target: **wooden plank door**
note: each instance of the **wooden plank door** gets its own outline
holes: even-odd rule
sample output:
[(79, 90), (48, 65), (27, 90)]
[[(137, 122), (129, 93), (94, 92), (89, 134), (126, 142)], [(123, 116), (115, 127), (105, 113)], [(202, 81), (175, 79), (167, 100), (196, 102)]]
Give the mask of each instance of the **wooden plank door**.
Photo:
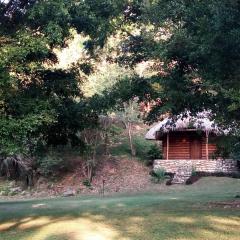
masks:
[(190, 158), (193, 159), (201, 159), (202, 157), (202, 149), (201, 140), (199, 139), (195, 139), (197, 138), (193, 139), (190, 142)]

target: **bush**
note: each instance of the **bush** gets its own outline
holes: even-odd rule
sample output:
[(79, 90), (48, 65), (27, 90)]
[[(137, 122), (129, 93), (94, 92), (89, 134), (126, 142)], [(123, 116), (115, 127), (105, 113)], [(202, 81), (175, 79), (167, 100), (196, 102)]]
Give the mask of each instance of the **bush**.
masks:
[(92, 186), (91, 183), (89, 179), (84, 179), (82, 182), (84, 186), (85, 186), (89, 188), (93, 187)]
[[(157, 145), (151, 141), (145, 139), (143, 135), (134, 135), (133, 138), (133, 144), (136, 151), (136, 158), (144, 163), (148, 166), (152, 165), (154, 159), (158, 159), (162, 158), (161, 148)], [(115, 146), (111, 147), (110, 151), (113, 156), (125, 155), (130, 156), (131, 156), (131, 152), (129, 144), (129, 140), (124, 136), (125, 137), (120, 137), (114, 138), (114, 140)]]
[(146, 165), (149, 166), (153, 165), (153, 161), (156, 159), (161, 159), (162, 157), (162, 152), (158, 145), (154, 144), (155, 145), (151, 145), (146, 155), (147, 155)]
[(197, 172), (195, 167), (192, 167), (191, 176), (197, 176)]
[(152, 172), (152, 182), (157, 183), (163, 183), (166, 179), (170, 178), (166, 175), (166, 173), (165, 169), (161, 168), (158, 169)]
[[(151, 141), (147, 140), (144, 139), (144, 136), (137, 135), (133, 136), (133, 144), (135, 148), (136, 152), (136, 158), (141, 161), (146, 162), (144, 161), (148, 160), (148, 153), (150, 150), (153, 144)], [(122, 139), (118, 137), (116, 140), (116, 142), (120, 144), (118, 144), (114, 147), (111, 148), (111, 154), (116, 156), (122, 155), (126, 155), (130, 156), (131, 154), (131, 152), (129, 144), (129, 140), (126, 138), (122, 138)]]
[(149, 160), (150, 158), (150, 160), (161, 159), (162, 157), (162, 152), (158, 145), (154, 144), (153, 146), (152, 144), (147, 154)]
[(40, 171), (43, 176), (55, 176), (60, 172), (66, 170), (67, 170), (67, 163), (63, 157), (62, 156), (61, 152), (58, 153), (53, 151), (50, 151), (47, 155), (43, 157), (38, 160), (38, 164)]
[(7, 185), (3, 185), (5, 186), (0, 186), (0, 196), (6, 196), (10, 195), (11, 190), (9, 186)]
[(116, 125), (117, 124), (112, 124), (109, 130), (110, 135), (113, 136), (117, 136), (121, 134), (124, 130), (123, 128)]
[(135, 147), (136, 151), (136, 157), (141, 160), (145, 161), (147, 157), (147, 152), (149, 148), (150, 150), (151, 143), (147, 140), (145, 140), (143, 136), (134, 136), (133, 139), (133, 143)]

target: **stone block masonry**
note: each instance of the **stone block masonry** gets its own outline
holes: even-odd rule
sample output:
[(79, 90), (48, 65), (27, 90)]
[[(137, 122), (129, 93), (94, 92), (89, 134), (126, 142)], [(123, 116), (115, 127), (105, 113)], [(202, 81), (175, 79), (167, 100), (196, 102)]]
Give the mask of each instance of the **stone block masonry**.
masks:
[(189, 167), (195, 171), (199, 172), (214, 173), (227, 173), (225, 174), (235, 173), (239, 172), (239, 169), (237, 165), (237, 161), (235, 160), (230, 159), (212, 160), (211, 159), (207, 160), (203, 159), (195, 160), (162, 160), (158, 160), (158, 159), (154, 161), (154, 164), (153, 169), (155, 170), (160, 168), (164, 168), (166, 172), (175, 173), (179, 171), (179, 168), (181, 168), (185, 166)]

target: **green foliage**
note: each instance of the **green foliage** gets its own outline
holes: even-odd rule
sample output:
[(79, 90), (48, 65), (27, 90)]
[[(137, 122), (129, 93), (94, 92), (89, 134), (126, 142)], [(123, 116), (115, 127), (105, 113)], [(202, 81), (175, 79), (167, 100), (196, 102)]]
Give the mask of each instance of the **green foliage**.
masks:
[(197, 176), (197, 174), (196, 167), (192, 167), (191, 176)]
[(85, 186), (89, 188), (93, 187), (92, 186), (91, 183), (89, 179), (84, 179), (82, 182), (84, 186)]
[[(128, 69), (122, 68), (115, 64), (107, 63), (101, 64), (99, 63), (100, 66), (91, 74), (87, 77), (87, 80), (83, 83), (82, 88), (82, 90), (85, 96), (90, 97), (94, 95), (104, 96), (105, 92), (114, 87), (114, 85), (126, 78), (132, 75), (132, 72)], [(109, 54), (111, 53), (106, 53), (106, 57)]]
[(151, 177), (152, 182), (157, 183), (162, 183), (167, 179), (169, 178), (166, 176), (166, 172), (164, 168), (160, 168), (152, 172), (152, 179)]
[(117, 136), (121, 134), (124, 130), (122, 127), (115, 125), (117, 124), (112, 124), (109, 130), (112, 136)]
[[(85, 143), (80, 133), (85, 129), (89, 129), (93, 132), (97, 125), (99, 112), (103, 112), (94, 102), (84, 98), (81, 89), (82, 79), (76, 66), (68, 69), (56, 69), (54, 64), (58, 61), (54, 48), (63, 47), (71, 36), (70, 30), (74, 28), (77, 32), (89, 35), (88, 42), (83, 43), (92, 55), (98, 46), (103, 46), (108, 36), (115, 31), (114, 23), (117, 27), (119, 20), (122, 24), (121, 16), (123, 16), (127, 1), (115, 1), (109, 0), (101, 2), (93, 0), (79, 2), (59, 0), (55, 1), (13, 1), (0, 3), (0, 81), (0, 139), (0, 151), (1, 161), (10, 156), (14, 161), (20, 154), (23, 158), (32, 157), (41, 153), (52, 147), (68, 145), (72, 147), (85, 145), (87, 155), (92, 155), (86, 167), (96, 168), (91, 159), (95, 159), (95, 142)], [(62, 158), (54, 153), (49, 153), (39, 161), (39, 165), (45, 175), (50, 175), (64, 166)], [(121, 69), (117, 65), (112, 75), (103, 78), (101, 86), (106, 85), (100, 92), (107, 88), (113, 78), (123, 78)], [(83, 61), (81, 66), (86, 66)], [(104, 110), (109, 109), (108, 105)]]
[(5, 118), (0, 119), (0, 155), (5, 156), (9, 155), (13, 155), (21, 153), (25, 154), (29, 153), (34, 152), (36, 145), (42, 140), (41, 136), (37, 136), (33, 134), (37, 132), (40, 129), (38, 128), (53, 122), (55, 118), (47, 113), (42, 113), (42, 114), (26, 116), (23, 119)]
[[(0, 155), (4, 158), (18, 155), (33, 156), (50, 146), (64, 145), (81, 146), (83, 142), (78, 133), (86, 129), (97, 127), (98, 115), (113, 110), (121, 113), (131, 136), (131, 122), (138, 121), (139, 109), (139, 102), (158, 100), (158, 104), (154, 104), (146, 120), (150, 122), (157, 121), (162, 114), (177, 114), (189, 109), (192, 113), (210, 108), (219, 122), (230, 127), (237, 136), (235, 129), (239, 128), (240, 111), (239, 86), (240, 42), (240, 30), (239, 25), (240, 9), (238, 1), (221, 0), (201, 1), (195, 0), (191, 1), (165, 0), (147, 1), (89, 0), (77, 2), (73, 0), (68, 1), (60, 0), (54, 1), (15, 0), (11, 1), (0, 1)], [(64, 47), (71, 36), (72, 29), (87, 36), (86, 42), (82, 43), (88, 52), (86, 59), (68, 69), (56, 69), (57, 58), (54, 49)], [(239, 158), (239, 138), (225, 150), (221, 148), (222, 154)], [(136, 74), (135, 68), (143, 66), (146, 62), (151, 62), (151, 75)], [(136, 150), (141, 157), (145, 158), (144, 144), (136, 142)], [(98, 58), (96, 62), (107, 62), (106, 68), (95, 67), (92, 58)], [(82, 86), (88, 74), (88, 86)], [(106, 49), (101, 48), (108, 42)], [(134, 149), (131, 142), (132, 154)]]
[(9, 196), (9, 195), (11, 191), (11, 189), (9, 185), (8, 186), (8, 182), (4, 183), (6, 184), (1, 184), (0, 187), (0, 192), (1, 194), (0, 195), (5, 196)]
[[(111, 147), (110, 152), (113, 156), (121, 156), (125, 155), (130, 156), (131, 152), (129, 146), (128, 140), (126, 139), (122, 140), (121, 138), (120, 142), (118, 142), (116, 146)], [(116, 142), (119, 141), (118, 139)]]
[[(240, 31), (238, 21), (240, 14), (238, 1), (219, 0), (205, 1), (181, 1), (173, 0), (169, 1), (163, 0), (147, 1), (134, 2), (132, 6), (137, 7), (140, 3), (140, 17), (137, 13), (132, 23), (136, 24), (137, 31), (122, 39), (121, 50), (121, 62), (125, 67), (130, 65), (134, 68), (139, 63), (143, 61), (154, 61), (156, 65), (159, 65), (155, 73), (149, 77), (145, 77), (140, 81), (131, 81), (131, 87), (125, 82), (122, 86), (118, 86), (122, 91), (116, 91), (115, 96), (120, 92), (120, 97), (124, 102), (127, 95), (138, 96), (143, 99), (146, 98), (146, 94), (153, 99), (159, 98), (161, 103), (153, 108), (147, 119), (150, 122), (157, 120), (159, 115), (167, 113), (178, 114), (188, 109), (192, 112), (196, 112), (205, 109), (210, 109), (217, 114), (216, 119), (223, 123), (230, 125), (233, 123), (238, 125), (239, 113), (239, 71), (238, 66), (240, 61), (239, 46), (239, 37)], [(229, 124), (229, 119), (233, 120)]]
[(148, 153), (151, 148), (155, 144), (145, 139), (143, 135), (136, 135), (135, 137), (134, 135), (133, 142), (136, 149), (136, 157), (141, 160), (145, 162), (147, 165), (148, 159)]
[(213, 141), (217, 146), (217, 150), (214, 154), (213, 158), (218, 158), (220, 157), (224, 159), (231, 158), (238, 160), (240, 159), (239, 149), (239, 138), (238, 136), (234, 136), (230, 135), (228, 136), (219, 136), (215, 139), (213, 139)]
[(69, 168), (68, 163), (62, 154), (62, 151), (55, 151), (51, 150), (43, 157), (38, 159), (37, 164), (41, 173), (43, 176), (52, 177), (56, 176), (58, 173)]
[(55, 1), (12, 1), (1, 1), (0, 6), (0, 88), (0, 155), (5, 156), (18, 154), (35, 155), (37, 149), (51, 146), (71, 144), (75, 146), (82, 144), (76, 133), (90, 125), (96, 125), (97, 117), (96, 111), (92, 111), (91, 107), (83, 97), (80, 88), (81, 81), (76, 70), (72, 69), (65, 70), (55, 69), (54, 64), (58, 61), (53, 48), (62, 47), (71, 36), (70, 29), (74, 28), (79, 32), (83, 32), (90, 35), (95, 46), (104, 42), (110, 29), (110, 21), (121, 13), (124, 4), (116, 1), (107, 1), (101, 4), (97, 1), (88, 1), (80, 2), (59, 0)]
[[(147, 164), (145, 165), (149, 165), (148, 154), (148, 153), (152, 147), (156, 143), (153, 143), (147, 140), (145, 140), (143, 135), (133, 135), (133, 143), (136, 149), (136, 158), (145, 163)], [(116, 146), (113, 146), (111, 149), (111, 154), (115, 156), (119, 156), (124, 155), (131, 156), (131, 151), (127, 137), (128, 136), (124, 136), (121, 134), (120, 136), (116, 136), (116, 138), (115, 142)]]
[(233, 151), (232, 151), (231, 155), (233, 158), (234, 159), (238, 161), (240, 161), (240, 141), (236, 141), (238, 142), (235, 142)]
[(161, 159), (162, 157), (162, 153), (160, 148), (161, 147), (156, 144), (155, 144), (151, 145), (151, 146), (148, 152), (147, 151), (148, 157), (150, 160)]

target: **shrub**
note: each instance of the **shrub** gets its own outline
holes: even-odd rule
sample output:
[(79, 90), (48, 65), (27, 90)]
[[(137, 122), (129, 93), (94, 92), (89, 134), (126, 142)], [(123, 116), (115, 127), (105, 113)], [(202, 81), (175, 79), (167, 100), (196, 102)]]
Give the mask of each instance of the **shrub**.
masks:
[(124, 130), (123, 128), (116, 125), (117, 124), (112, 124), (109, 130), (109, 132), (111, 135), (112, 136), (117, 136), (121, 134)]
[(154, 144), (153, 146), (152, 144), (147, 154), (149, 160), (150, 158), (150, 160), (161, 159), (162, 157), (162, 152), (158, 145)]
[(163, 183), (167, 178), (168, 180), (168, 175), (167, 177), (165, 169), (161, 168), (158, 169), (152, 172), (152, 182), (157, 183)]
[(145, 139), (143, 138), (145, 137), (138, 135), (140, 136), (134, 136), (133, 141), (136, 151), (136, 157), (140, 160), (144, 161), (148, 158), (147, 155), (147, 154), (150, 149), (152, 145), (153, 144), (149, 141)]
[(156, 159), (161, 159), (162, 157), (162, 152), (158, 145), (154, 144), (153, 146), (152, 144), (147, 152), (147, 156), (146, 165), (149, 166), (153, 165), (153, 161)]
[(11, 190), (9, 186), (5, 185), (6, 186), (0, 186), (0, 196), (6, 196), (10, 195)]
[(197, 172), (195, 167), (192, 167), (191, 177), (192, 176), (197, 176)]
[(47, 155), (39, 159), (38, 160), (38, 164), (40, 171), (43, 176), (55, 176), (61, 171), (63, 171), (67, 169), (67, 163), (63, 157), (62, 156), (61, 152), (58, 153), (53, 151), (50, 151)]
[(84, 186), (85, 186), (89, 188), (93, 187), (92, 186), (91, 183), (89, 179), (84, 179), (82, 182)]
[[(144, 139), (144, 136), (137, 135), (133, 136), (133, 144), (135, 148), (136, 152), (136, 158), (141, 161), (145, 162), (147, 160), (148, 162), (148, 153), (150, 150), (153, 144), (151, 141), (147, 140)], [(126, 155), (130, 156), (131, 154), (131, 152), (129, 144), (129, 140), (126, 138), (122, 138), (122, 140), (119, 136), (116, 140), (117, 145), (111, 148), (111, 154), (116, 156), (121, 155)]]

